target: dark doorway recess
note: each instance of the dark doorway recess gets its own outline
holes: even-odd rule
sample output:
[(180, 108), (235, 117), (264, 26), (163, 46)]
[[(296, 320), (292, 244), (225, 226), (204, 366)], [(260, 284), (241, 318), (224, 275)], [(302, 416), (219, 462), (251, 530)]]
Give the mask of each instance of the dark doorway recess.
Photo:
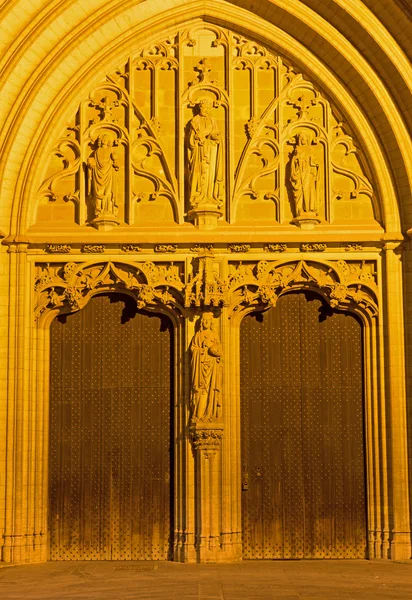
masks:
[(241, 366), (242, 507), (244, 559), (348, 558), (364, 558), (366, 549), (365, 469), (364, 446), (362, 324), (353, 314), (333, 311), (315, 294), (304, 292), (282, 295), (276, 307), (264, 313), (254, 313), (243, 320), (241, 327)]
[(50, 560), (163, 560), (171, 557), (171, 533), (173, 529), (171, 503), (173, 495), (171, 469), (173, 458), (172, 453), (173, 333), (171, 321), (163, 315), (137, 311), (134, 300), (125, 295), (111, 294), (94, 297), (80, 312), (54, 320), (51, 327), (49, 502)]

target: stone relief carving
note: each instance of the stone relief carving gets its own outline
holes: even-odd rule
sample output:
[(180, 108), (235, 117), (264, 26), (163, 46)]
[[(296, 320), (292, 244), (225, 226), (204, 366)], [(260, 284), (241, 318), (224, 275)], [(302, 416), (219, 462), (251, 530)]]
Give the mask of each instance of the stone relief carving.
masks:
[(309, 229), (314, 227), (320, 220), (318, 214), (318, 193), (319, 165), (312, 151), (310, 139), (306, 133), (300, 133), (296, 135), (296, 141), (290, 164), (290, 180), (293, 192), (294, 202), (295, 218), (292, 220), (303, 229)]
[(378, 301), (375, 265), (374, 261), (348, 262), (341, 260), (320, 262), (310, 261), (264, 261), (233, 264), (228, 284), (228, 293), (231, 315), (249, 306), (262, 305), (275, 306), (280, 295), (286, 292), (295, 290), (310, 289), (318, 291), (333, 308), (360, 308), (371, 316), (376, 316), (378, 312)]
[(191, 432), (192, 444), (195, 451), (200, 451), (206, 459), (210, 459), (216, 454), (219, 449), (223, 435), (223, 427), (219, 428), (206, 427), (203, 425), (200, 427), (196, 426), (191, 428)]
[[(134, 225), (147, 221), (183, 223), (186, 218), (202, 229), (216, 229), (218, 218), (233, 223), (241, 221), (306, 226), (353, 218), (379, 222), (380, 216), (376, 193), (371, 184), (367, 161), (340, 114), (306, 76), (268, 49), (236, 32), (208, 23), (198, 23), (136, 51), (91, 91), (53, 146), (38, 193), (38, 221), (53, 221), (54, 212), (81, 225), (90, 224), (106, 229), (117, 224)], [(108, 146), (94, 147), (95, 142), (108, 136), (116, 147), (116, 157), (110, 157)], [(89, 179), (84, 177), (83, 165), (88, 165)], [(109, 217), (101, 221), (103, 212)], [(114, 175), (118, 186), (114, 190)]]
[[(229, 273), (224, 277), (220, 276), (221, 259), (210, 255), (193, 258), (195, 270), (184, 278), (183, 262), (105, 262), (101, 259), (90, 262), (42, 263), (36, 267), (35, 293), (36, 318), (46, 310), (59, 308), (62, 313), (80, 309), (96, 291), (128, 290), (135, 297), (139, 307), (160, 305), (173, 307), (179, 315), (183, 315), (194, 306), (204, 308), (228, 307), (230, 316), (252, 306), (266, 305), (275, 306), (280, 295), (286, 292), (310, 289), (319, 292), (332, 307), (354, 310), (360, 309), (371, 316), (378, 315), (378, 288), (376, 278), (376, 263), (372, 260), (306, 260), (246, 261), (228, 262)], [(202, 322), (201, 332), (208, 329)]]
[(269, 243), (264, 246), (264, 250), (268, 252), (285, 252), (287, 249), (287, 244), (283, 243)]
[(223, 353), (220, 340), (214, 329), (214, 316), (212, 312), (203, 312), (200, 321), (200, 325), (191, 342), (191, 397), (190, 401), (192, 414), (192, 423), (209, 422), (220, 419), (221, 414), (221, 398), (223, 375), (223, 365), (222, 361)]
[(82, 263), (70, 262), (64, 264), (58, 263), (40, 265), (36, 267), (37, 274), (35, 284), (35, 316), (37, 320), (48, 309), (58, 309), (60, 313), (67, 313), (79, 310), (84, 306), (95, 293), (116, 290), (125, 290), (136, 299), (138, 308), (157, 305), (173, 307), (179, 314), (183, 308), (183, 298), (182, 293), (184, 286), (182, 280), (181, 265), (147, 262), (137, 263), (105, 262)]
[(67, 244), (47, 244), (46, 247), (46, 251), (50, 253), (60, 253), (65, 254), (70, 253), (71, 249), (71, 246)]
[(228, 304), (227, 289), (227, 282), (223, 281), (218, 272), (214, 267), (214, 265), (213, 256), (205, 256), (201, 257), (196, 261), (197, 265), (197, 271), (195, 275), (190, 274), (188, 282), (185, 289), (185, 307), (195, 306), (212, 307), (224, 306)]
[(83, 244), (81, 251), (84, 253), (89, 253), (93, 254), (98, 253), (104, 253), (105, 249), (105, 245), (99, 244), (85, 244), (84, 246)]
[(104, 133), (99, 135), (96, 141), (96, 148), (87, 162), (88, 184), (88, 195), (93, 209), (94, 217), (90, 223), (99, 230), (108, 230), (121, 223), (117, 217), (118, 207), (116, 196), (116, 173), (119, 169), (119, 165), (113, 149), (113, 142), (108, 134)]

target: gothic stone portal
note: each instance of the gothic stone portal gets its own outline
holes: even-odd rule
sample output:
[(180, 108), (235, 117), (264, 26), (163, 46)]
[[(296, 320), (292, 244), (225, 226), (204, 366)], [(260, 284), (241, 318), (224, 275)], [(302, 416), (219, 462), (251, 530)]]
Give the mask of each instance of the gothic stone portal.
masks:
[(172, 326), (168, 319), (156, 315), (137, 312), (135, 302), (125, 295), (95, 296), (80, 312), (53, 322), (51, 330), (50, 473), (50, 560), (161, 560), (170, 558), (171, 525), (171, 368)]
[(318, 558), (364, 558), (366, 550), (366, 529), (363, 419), (362, 326), (351, 314), (331, 311), (314, 294), (294, 293), (281, 297), (276, 307), (265, 313), (256, 313), (244, 319), (241, 330), (241, 396), (243, 553), (247, 559)]

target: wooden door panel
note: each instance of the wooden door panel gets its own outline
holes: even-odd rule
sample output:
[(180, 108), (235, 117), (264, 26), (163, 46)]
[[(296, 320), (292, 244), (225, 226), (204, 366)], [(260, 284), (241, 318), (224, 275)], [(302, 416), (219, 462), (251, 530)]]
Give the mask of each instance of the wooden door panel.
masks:
[(136, 311), (129, 298), (116, 295), (96, 297), (80, 312), (52, 324), (51, 333), (50, 446), (50, 559), (55, 560), (116, 560), (167, 559), (170, 551), (171, 527), (170, 490), (171, 442), (171, 372), (172, 332), (170, 322), (159, 315), (149, 315)]
[(366, 539), (363, 432), (362, 334), (360, 323), (351, 315), (328, 311), (317, 296), (302, 293), (282, 296), (276, 307), (263, 314), (246, 317), (241, 327), (241, 416), (243, 484), (242, 505), (244, 558), (351, 558), (365, 557)]

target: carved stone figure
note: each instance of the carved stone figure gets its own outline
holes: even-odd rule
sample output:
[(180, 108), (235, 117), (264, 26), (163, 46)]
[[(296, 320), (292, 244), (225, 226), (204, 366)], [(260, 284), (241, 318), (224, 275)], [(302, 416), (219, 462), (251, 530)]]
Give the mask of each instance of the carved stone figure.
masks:
[(120, 169), (112, 148), (112, 141), (109, 135), (104, 133), (99, 136), (97, 140), (97, 148), (87, 162), (88, 178), (88, 195), (91, 200), (94, 211), (94, 220), (91, 222), (98, 227), (111, 224), (111, 226), (118, 224), (117, 214), (118, 208), (116, 197), (116, 172)]
[(223, 144), (216, 120), (210, 116), (211, 104), (208, 100), (204, 99), (197, 104), (197, 114), (190, 120), (188, 128), (188, 160), (189, 182), (189, 201), (191, 209), (195, 211), (209, 210), (219, 212), (223, 205), (224, 201), (223, 150)]
[(213, 327), (214, 319), (213, 312), (204, 312), (201, 318), (199, 331), (194, 336), (191, 345), (192, 388), (191, 395), (192, 422), (208, 422), (219, 419), (221, 412), (221, 395), (223, 375), (222, 354), (221, 342)]
[(291, 158), (290, 171), (290, 181), (292, 188), (295, 207), (295, 217), (294, 222), (299, 225), (299, 221), (316, 224), (321, 221), (318, 217), (318, 190), (319, 164), (314, 157), (309, 136), (304, 133), (299, 133), (296, 137), (296, 144)]

